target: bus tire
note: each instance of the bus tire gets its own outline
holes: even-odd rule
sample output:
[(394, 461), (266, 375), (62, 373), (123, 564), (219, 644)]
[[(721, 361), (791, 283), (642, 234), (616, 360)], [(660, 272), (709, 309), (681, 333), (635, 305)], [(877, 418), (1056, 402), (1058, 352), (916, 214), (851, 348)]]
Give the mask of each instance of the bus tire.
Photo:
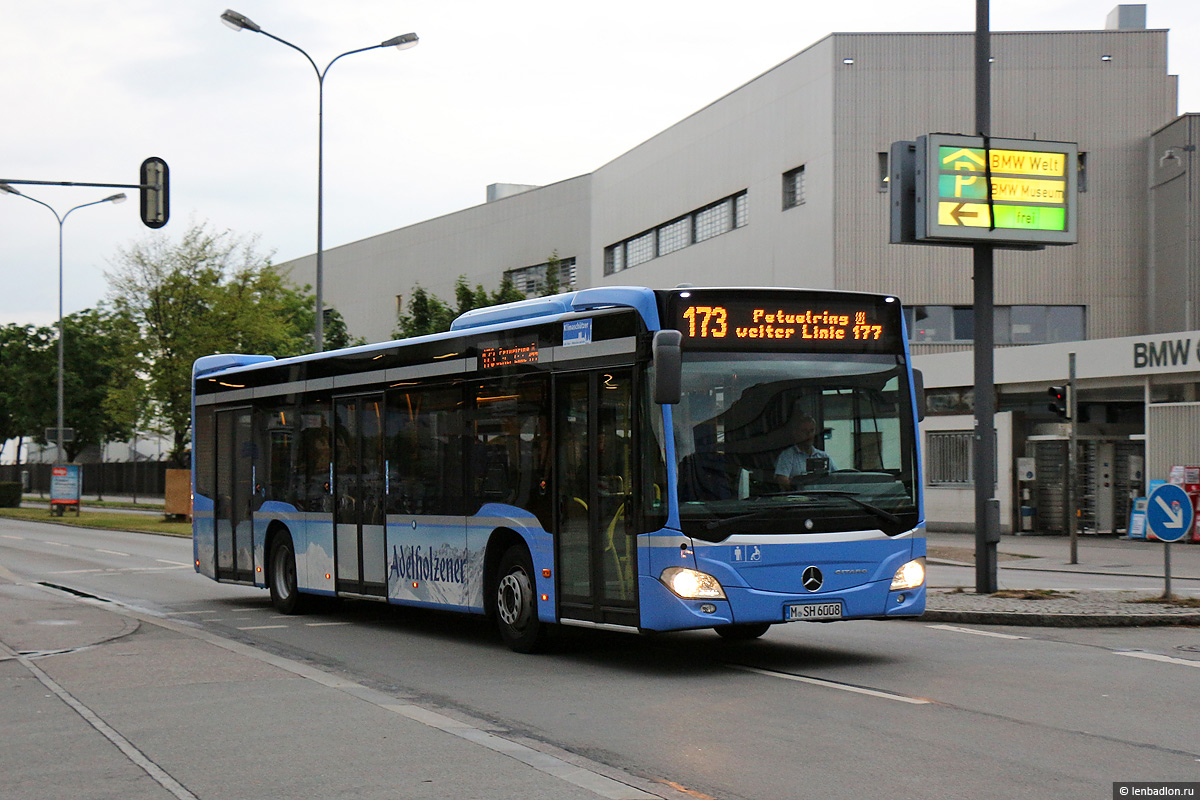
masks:
[(298, 590), (296, 562), (293, 543), (289, 535), (284, 534), (278, 538), (272, 548), (268, 563), (269, 586), (272, 605), (283, 614), (296, 614), (303, 613), (307, 606), (306, 597)]
[(723, 638), (730, 641), (747, 641), (759, 638), (771, 627), (771, 623), (753, 623), (749, 624), (737, 624), (717, 626), (713, 629)]
[(546, 638), (547, 626), (538, 619), (536, 603), (536, 581), (530, 557), (524, 545), (515, 545), (508, 548), (500, 559), (494, 591), (496, 619), (502, 639), (513, 651), (521, 653), (533, 653), (541, 649)]

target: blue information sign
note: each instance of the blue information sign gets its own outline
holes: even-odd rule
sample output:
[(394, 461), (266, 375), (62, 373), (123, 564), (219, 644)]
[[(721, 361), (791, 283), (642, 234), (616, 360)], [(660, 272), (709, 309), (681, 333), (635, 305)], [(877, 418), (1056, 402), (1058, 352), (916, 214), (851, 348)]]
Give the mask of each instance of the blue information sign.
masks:
[(1148, 497), (1146, 514), (1148, 530), (1160, 540), (1166, 542), (1173, 542), (1181, 540), (1190, 532), (1194, 518), (1194, 511), (1190, 498), (1180, 486), (1172, 484), (1164, 484), (1155, 488)]

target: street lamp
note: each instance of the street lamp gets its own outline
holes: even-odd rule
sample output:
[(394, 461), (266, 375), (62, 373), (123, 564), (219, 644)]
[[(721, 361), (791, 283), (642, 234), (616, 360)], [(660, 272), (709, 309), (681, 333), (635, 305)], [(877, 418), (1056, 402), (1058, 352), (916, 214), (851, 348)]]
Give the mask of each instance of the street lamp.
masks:
[(413, 32), (394, 37), (378, 44), (345, 52), (337, 56), (321, 70), (309, 54), (298, 46), (266, 31), (247, 17), (228, 8), (220, 17), (223, 23), (236, 31), (247, 30), (261, 34), (301, 53), (311, 64), (317, 76), (319, 84), (318, 172), (317, 249), (316, 254), (314, 347), (317, 352), (323, 351), (323, 148), (323, 83), (326, 75), (334, 63), (345, 56), (380, 48), (395, 47), (399, 50), (410, 49), (418, 44), (420, 38)]
[(63, 226), (68, 216), (74, 211), (85, 207), (109, 202), (119, 204), (127, 199), (124, 193), (115, 194), (105, 198), (76, 206), (60, 216), (56, 210), (47, 203), (23, 194), (8, 184), (0, 182), (0, 191), (18, 196), (36, 203), (48, 209), (54, 214), (59, 226), (58, 249), (59, 253), (58, 266), (58, 302), (57, 395), (57, 446), (60, 463), (66, 461), (66, 454), (63, 440), (64, 426), (64, 343), (65, 339), (63, 305)]

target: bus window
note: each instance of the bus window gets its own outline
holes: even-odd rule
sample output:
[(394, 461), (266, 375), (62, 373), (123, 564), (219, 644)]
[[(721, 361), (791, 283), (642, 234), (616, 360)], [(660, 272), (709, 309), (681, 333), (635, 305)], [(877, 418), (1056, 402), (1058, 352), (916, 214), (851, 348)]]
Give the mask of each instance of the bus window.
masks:
[(389, 513), (458, 515), (463, 513), (462, 478), (462, 391), (456, 387), (437, 387), (423, 390), (392, 392), (387, 395), (386, 442), (390, 489), (387, 501)]
[(300, 465), (294, 477), (296, 486), (292, 492), (299, 508), (309, 511), (332, 511), (331, 463), (332, 459), (330, 417), (330, 402), (310, 401), (300, 408)]
[(533, 513), (547, 531), (550, 525), (549, 470), (550, 431), (548, 379), (544, 376), (513, 377), (475, 386), (475, 405), (468, 428), (470, 447), (468, 480), (476, 505), (490, 502), (509, 504)]

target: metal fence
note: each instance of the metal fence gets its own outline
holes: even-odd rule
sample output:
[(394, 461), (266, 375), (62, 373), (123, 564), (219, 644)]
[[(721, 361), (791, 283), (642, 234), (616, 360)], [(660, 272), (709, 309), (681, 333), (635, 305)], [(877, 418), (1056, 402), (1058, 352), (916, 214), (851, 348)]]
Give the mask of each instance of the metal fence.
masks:
[[(140, 462), (114, 462), (81, 464), (82, 494), (86, 496), (100, 496), (165, 497), (165, 471), (176, 466), (170, 462), (146, 461)], [(0, 482), (22, 482), (24, 473), (28, 473), (24, 491), (48, 495), (50, 489), (51, 463), (0, 465)]]

